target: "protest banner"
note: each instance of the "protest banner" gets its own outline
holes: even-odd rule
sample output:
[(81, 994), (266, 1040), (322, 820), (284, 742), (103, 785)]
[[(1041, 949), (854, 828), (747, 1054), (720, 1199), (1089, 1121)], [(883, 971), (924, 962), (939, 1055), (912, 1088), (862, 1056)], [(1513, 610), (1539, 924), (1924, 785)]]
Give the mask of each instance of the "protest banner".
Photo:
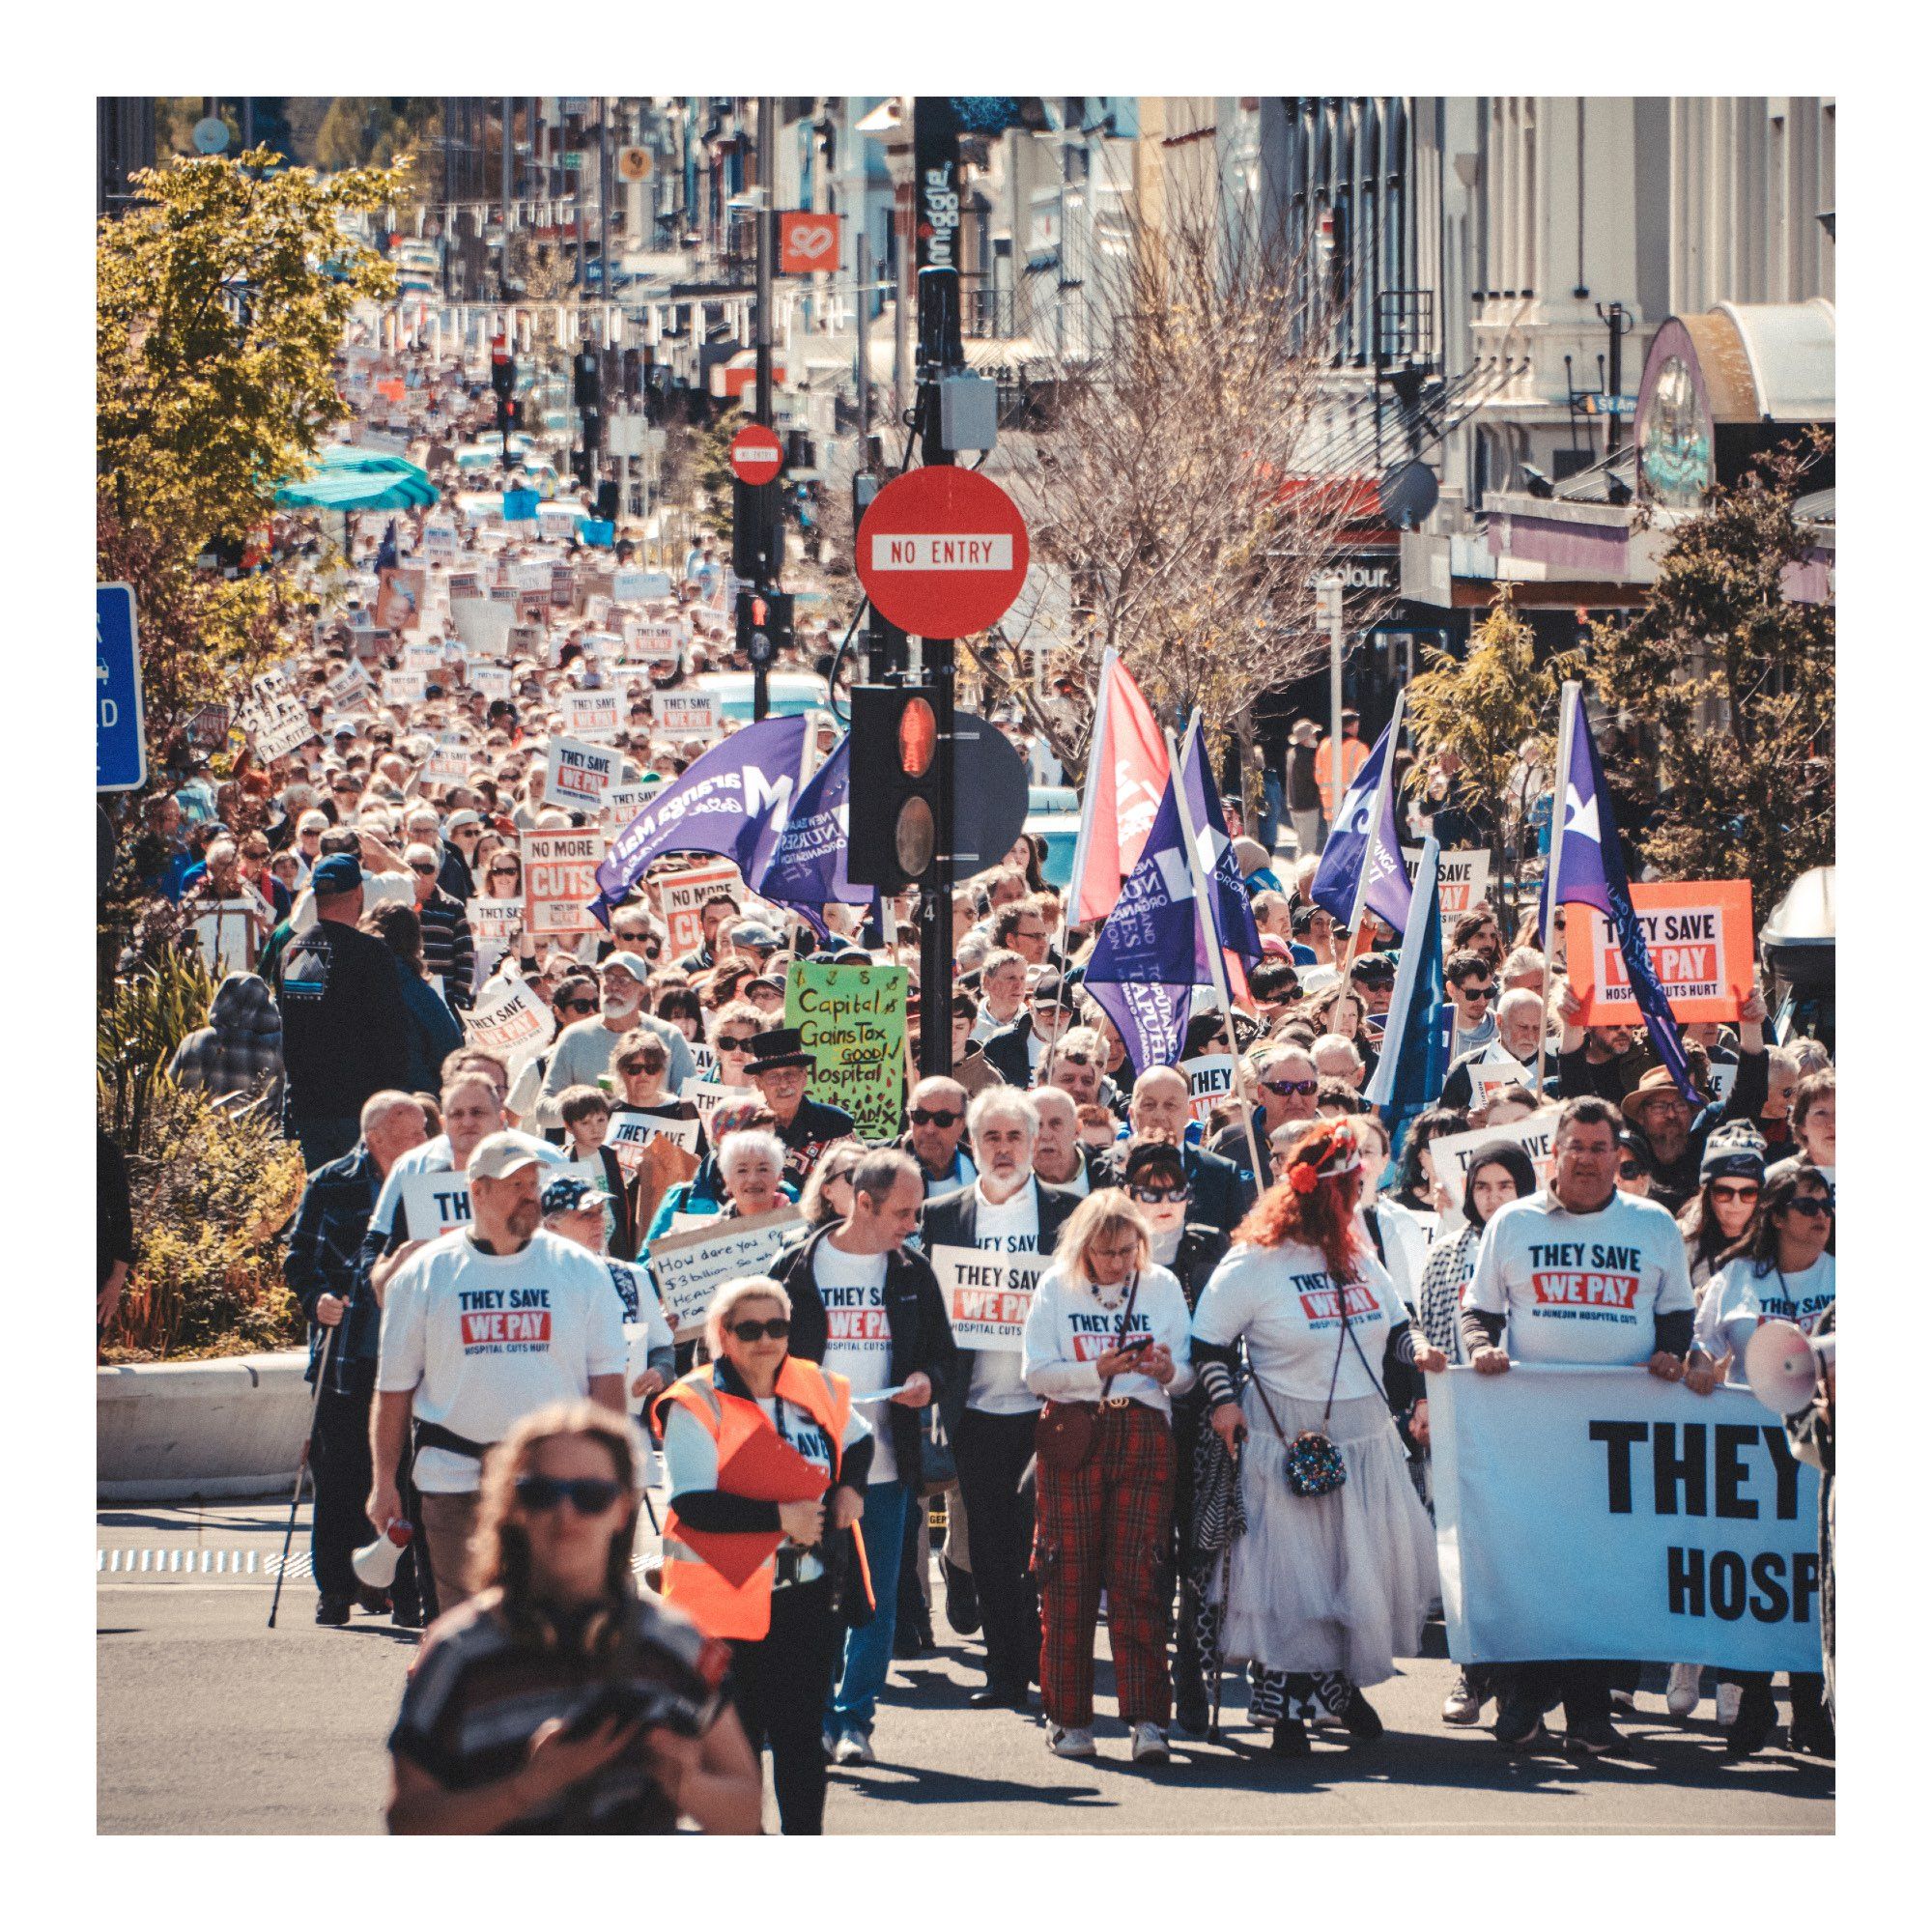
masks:
[(599, 829), (578, 831), (526, 832), (522, 838), (526, 928), (535, 937), (596, 931), (597, 923), (587, 908), (597, 890), (596, 869), (603, 857), (605, 841)]
[(470, 753), (459, 746), (453, 747), (439, 746), (421, 768), (420, 779), (424, 784), (463, 784), (469, 775), (472, 761)]
[(603, 817), (607, 826), (615, 830), (623, 829), (636, 817), (664, 781), (660, 774), (649, 774), (642, 781), (635, 783), (613, 783), (607, 788), (603, 801)]
[(1018, 1353), (1037, 1277), (1052, 1258), (1034, 1254), (1008, 1254), (986, 1249), (941, 1244), (933, 1247), (928, 1257), (946, 1301), (954, 1339), (960, 1348)]
[(278, 757), (285, 756), (315, 736), (315, 728), (302, 704), (284, 698), (267, 706), (260, 703), (242, 704), (236, 722), (249, 734), (258, 763), (266, 764)]
[(511, 696), (511, 675), (507, 665), (471, 660), (466, 673), (469, 686), (489, 700), (509, 699)]
[(479, 571), (471, 569), (450, 571), (446, 583), (447, 596), (452, 606), (458, 601), (480, 600), (485, 599), (485, 590)]
[(671, 597), (673, 587), (669, 574), (662, 571), (629, 568), (621, 568), (612, 573), (611, 596), (618, 602), (642, 602)]
[(552, 582), (554, 566), (549, 561), (519, 561), (505, 565), (504, 580), (514, 588), (520, 590), (541, 590), (548, 597)]
[(860, 1136), (877, 1141), (898, 1132), (904, 1095), (907, 974), (905, 967), (794, 961), (787, 969), (783, 1024), (797, 1030), (814, 1064), (810, 1086), (812, 1097), (851, 1114)]
[(569, 611), (574, 604), (577, 596), (577, 584), (575, 567), (567, 562), (555, 562), (551, 567), (550, 601), (553, 610)]
[(421, 669), (398, 668), (384, 672), (382, 691), (382, 702), (392, 707), (417, 707), (426, 701), (428, 676)]
[(1531, 1162), (1539, 1187), (1546, 1185), (1552, 1153), (1557, 1108), (1547, 1107), (1519, 1122), (1431, 1140), (1428, 1150), (1436, 1175), (1447, 1189), (1451, 1206), (1461, 1211), (1469, 1163), (1480, 1149), (1500, 1140), (1519, 1146)]
[(514, 610), (521, 594), (514, 584), (507, 583), (499, 580), (490, 587), (488, 599), (491, 603), (506, 606)]
[(1710, 1089), (1713, 1097), (1720, 1102), (1727, 1102), (1738, 1076), (1739, 1066), (1735, 1062), (1726, 1063), (1712, 1061), (1708, 1068)]
[(627, 1180), (634, 1179), (641, 1164), (646, 1148), (652, 1141), (665, 1140), (687, 1152), (696, 1153), (701, 1126), (698, 1119), (683, 1120), (629, 1111), (616, 1111), (611, 1114), (604, 1144), (614, 1151)]
[(710, 735), (717, 731), (716, 692), (706, 691), (655, 691), (652, 695), (653, 728), (660, 734), (682, 737)]
[[(1747, 880), (1634, 883), (1630, 895), (1652, 964), (1678, 1022), (1736, 1021), (1742, 999), (1748, 996), (1753, 982), (1753, 932), (1750, 884)], [(1569, 919), (1582, 922), (1581, 943), (1576, 925), (1569, 927), (1568, 960), (1572, 987), (1583, 1005), (1580, 1025), (1642, 1024), (1613, 926), (1590, 906), (1572, 906)]]
[(452, 557), (458, 553), (457, 533), (452, 524), (430, 521), (424, 525), (423, 549), (426, 556), (439, 560)]
[(728, 1087), (708, 1079), (688, 1080), (679, 1097), (692, 1101), (698, 1111), (699, 1123), (704, 1127), (707, 1138), (711, 1137), (711, 1121), (718, 1107), (728, 1099), (756, 1099), (755, 1089)]
[(264, 938), (273, 924), (273, 915), (260, 897), (251, 892), (245, 895), (225, 899), (195, 918), (191, 928), (207, 968), (218, 980), (226, 972), (251, 972)]
[(668, 931), (668, 956), (674, 959), (697, 951), (703, 944), (701, 914), (705, 901), (718, 894), (727, 894), (736, 904), (742, 905), (746, 890), (736, 867), (725, 861), (687, 869), (653, 881)]
[(620, 765), (616, 750), (597, 747), (567, 736), (553, 739), (549, 747), (541, 803), (547, 806), (558, 806), (596, 817), (601, 813), (604, 797)]
[(401, 653), (401, 664), (405, 668), (423, 671), (427, 677), (435, 677), (445, 662), (444, 648), (441, 639), (426, 639), (406, 642)]
[(529, 625), (519, 622), (511, 625), (507, 631), (504, 646), (505, 654), (512, 659), (527, 659), (542, 663), (550, 662), (547, 649), (548, 634), (543, 625)]
[(578, 738), (609, 737), (615, 734), (622, 723), (622, 695), (613, 689), (575, 690), (563, 692), (560, 708), (567, 733)]
[(684, 634), (678, 626), (661, 621), (636, 621), (626, 625), (624, 645), (618, 656), (619, 664), (648, 667), (673, 665), (679, 660), (684, 642)]
[[(465, 1019), (466, 1038), (509, 1064), (541, 1047), (553, 1037), (556, 1029), (554, 1010), (532, 982), (520, 979), (510, 982), (491, 981)], [(486, 905), (510, 905), (522, 917), (523, 901), (480, 901)]]
[(409, 1239), (432, 1239), (469, 1223), (472, 1214), (467, 1177), (447, 1169), (409, 1175), (401, 1184), (401, 1204)]
[[(1438, 886), (1440, 912), (1445, 928), (1486, 898), (1492, 855), (1486, 849), (1444, 850), (1439, 853)], [(1421, 859), (1420, 848), (1404, 847), (1404, 862), (1411, 883), (1415, 879)]]
[(700, 1334), (711, 1298), (720, 1285), (737, 1277), (763, 1273), (774, 1256), (805, 1228), (797, 1209), (789, 1208), (759, 1216), (728, 1219), (690, 1233), (665, 1236), (650, 1244), (639, 1257), (648, 1264), (674, 1338), (682, 1340)]
[(329, 677), (325, 688), (330, 702), (339, 709), (347, 709), (364, 699), (370, 693), (369, 679), (358, 661), (348, 660), (341, 668)]
[(499, 950), (510, 943), (524, 917), (525, 907), (522, 898), (499, 898), (475, 895), (466, 902), (468, 921), (474, 940), (479, 947), (494, 943)]
[(1234, 1092), (1234, 1059), (1228, 1055), (1210, 1055), (1180, 1062), (1178, 1069), (1189, 1082), (1189, 1119), (1205, 1123), (1209, 1120), (1215, 1106), (1228, 1099)]
[(1816, 1471), (1792, 1458), (1780, 1421), (1743, 1387), (1723, 1386), (1701, 1398), (1634, 1369), (1520, 1364), (1494, 1378), (1459, 1368), (1429, 1378), (1431, 1444), (1443, 1605), (1451, 1657), (1461, 1663), (1552, 1659), (1663, 1659), (1734, 1670), (1817, 1672), (1821, 1667)]

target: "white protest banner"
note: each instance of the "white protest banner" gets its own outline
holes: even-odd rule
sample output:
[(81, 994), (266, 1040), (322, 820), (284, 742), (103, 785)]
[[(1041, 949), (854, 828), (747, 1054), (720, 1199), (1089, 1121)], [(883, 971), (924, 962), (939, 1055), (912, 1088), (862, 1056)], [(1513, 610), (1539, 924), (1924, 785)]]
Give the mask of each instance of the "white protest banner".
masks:
[(1471, 1092), (1470, 1106), (1475, 1109), (1486, 1109), (1499, 1091), (1512, 1085), (1523, 1085), (1535, 1089), (1530, 1071), (1496, 1040), (1492, 1040), (1467, 1067)]
[(518, 561), (506, 566), (505, 576), (510, 585), (519, 590), (542, 590), (547, 596), (552, 586), (554, 565), (547, 561)]
[(1210, 1117), (1215, 1106), (1230, 1097), (1234, 1089), (1234, 1059), (1228, 1055), (1208, 1055), (1181, 1062), (1177, 1069), (1187, 1078), (1189, 1085), (1189, 1118), (1204, 1124)]
[[(465, 1029), (468, 1039), (508, 1063), (547, 1043), (555, 1035), (554, 1013), (532, 982), (519, 979), (512, 982), (494, 980), (488, 983), (466, 1019)], [(513, 905), (521, 918), (523, 901), (481, 901), (485, 904)]]
[(533, 937), (598, 931), (599, 927), (587, 907), (597, 892), (596, 869), (606, 852), (602, 831), (592, 828), (581, 831), (526, 832), (522, 841), (527, 928)]
[(273, 915), (265, 902), (251, 891), (245, 895), (226, 899), (197, 916), (191, 928), (208, 969), (218, 978), (224, 972), (251, 972), (264, 939), (273, 923)]
[(1746, 1389), (1726, 1385), (1702, 1398), (1637, 1369), (1520, 1364), (1496, 1378), (1459, 1368), (1429, 1378), (1431, 1441), (1443, 1604), (1451, 1657), (1461, 1663), (1576, 1658), (1663, 1658), (1719, 1668), (1817, 1672), (1821, 1667), (1816, 1471), (1792, 1458), (1780, 1422)]
[(745, 888), (736, 867), (726, 861), (694, 868), (654, 880), (669, 936), (668, 956), (675, 958), (699, 950), (703, 943), (701, 913), (705, 901), (715, 895), (728, 895), (736, 906), (744, 903)]
[(716, 692), (704, 691), (657, 691), (652, 694), (654, 730), (663, 735), (702, 736), (718, 730)]
[(760, 1216), (727, 1219), (690, 1233), (662, 1237), (643, 1251), (675, 1338), (682, 1340), (700, 1333), (711, 1297), (723, 1283), (740, 1276), (761, 1274), (774, 1256), (805, 1227), (797, 1210), (790, 1208)]
[(603, 813), (606, 824), (616, 831), (625, 830), (664, 781), (661, 775), (651, 774), (642, 781), (636, 783), (612, 783), (604, 793)]
[(237, 722), (249, 732), (258, 762), (266, 763), (288, 754), (315, 736), (315, 728), (301, 703), (285, 701), (272, 713), (257, 705), (243, 705)]
[[(1489, 882), (1492, 855), (1487, 849), (1442, 850), (1439, 855), (1440, 912), (1445, 927), (1484, 899)], [(1421, 848), (1404, 847), (1404, 860), (1411, 883), (1414, 879), (1420, 864)]]
[(493, 943), (500, 950), (509, 944), (524, 916), (524, 901), (520, 898), (498, 898), (476, 895), (467, 901), (466, 910), (472, 936), (478, 947)]
[(558, 806), (595, 817), (601, 814), (605, 793), (615, 778), (619, 763), (617, 752), (562, 735), (550, 742), (541, 802), (547, 806)]
[(618, 602), (638, 602), (668, 598), (673, 593), (670, 574), (661, 571), (628, 568), (620, 568), (612, 573), (611, 594)]
[(471, 661), (468, 667), (467, 677), (469, 686), (489, 700), (509, 699), (511, 693), (511, 675), (507, 665)]
[(560, 708), (568, 734), (580, 739), (614, 735), (622, 723), (622, 703), (619, 692), (606, 690), (573, 690), (563, 693)]
[(457, 553), (457, 534), (453, 525), (429, 521), (424, 527), (423, 553), (429, 557), (442, 559), (453, 557)]
[(1446, 1186), (1452, 1207), (1461, 1209), (1470, 1162), (1479, 1149), (1500, 1140), (1519, 1146), (1530, 1160), (1539, 1188), (1546, 1184), (1550, 1163), (1558, 1110), (1548, 1106), (1519, 1122), (1432, 1140), (1428, 1150), (1437, 1177)]
[(339, 709), (347, 709), (361, 701), (370, 692), (369, 680), (359, 662), (350, 660), (327, 681), (326, 690), (332, 704)]
[(421, 669), (398, 668), (384, 673), (381, 700), (386, 705), (399, 708), (420, 705), (426, 701), (428, 676)]
[(469, 597), (453, 596), (449, 608), (451, 624), (458, 638), (470, 652), (500, 656), (507, 650), (510, 630), (515, 622), (514, 603)]
[(616, 1111), (611, 1114), (604, 1144), (614, 1151), (627, 1179), (634, 1179), (641, 1163), (646, 1147), (652, 1140), (665, 1139), (688, 1152), (696, 1153), (700, 1130), (700, 1121), (667, 1118), (638, 1112)]
[(472, 761), (470, 753), (460, 747), (438, 747), (424, 764), (420, 776), (423, 784), (464, 784), (469, 775)]
[(1720, 1102), (1727, 1102), (1738, 1076), (1739, 1068), (1737, 1062), (1723, 1063), (1712, 1061), (1707, 1068), (1712, 1096)]
[(928, 1258), (946, 1299), (954, 1340), (959, 1347), (1007, 1352), (1019, 1352), (1037, 1281), (1050, 1258), (1033, 1254), (1007, 1254), (993, 1250), (940, 1244), (932, 1248)]
[(618, 660), (621, 664), (650, 666), (673, 665), (679, 660), (685, 640), (681, 628), (673, 624), (658, 621), (638, 621), (627, 626), (625, 643)]
[(440, 669), (445, 660), (443, 642), (440, 639), (406, 642), (401, 657), (401, 663), (405, 668), (423, 670), (426, 675), (433, 676)]
[(410, 1239), (432, 1239), (469, 1223), (472, 1216), (467, 1178), (449, 1169), (412, 1174), (402, 1182), (401, 1201)]

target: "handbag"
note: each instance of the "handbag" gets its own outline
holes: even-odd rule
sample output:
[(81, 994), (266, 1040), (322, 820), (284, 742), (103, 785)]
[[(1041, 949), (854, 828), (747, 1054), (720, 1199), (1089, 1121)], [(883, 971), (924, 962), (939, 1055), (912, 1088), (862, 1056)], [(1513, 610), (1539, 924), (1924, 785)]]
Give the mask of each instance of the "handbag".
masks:
[[(1099, 1400), (1092, 1404), (1081, 1402), (1054, 1403), (1042, 1410), (1036, 1427), (1036, 1455), (1041, 1466), (1062, 1473), (1073, 1473), (1088, 1463), (1097, 1445), (1099, 1405), (1105, 1401), (1114, 1377), (1104, 1378)], [(1116, 1339), (1123, 1337), (1133, 1310), (1138, 1285), (1137, 1271), (1130, 1285)]]
[(1287, 1439), (1258, 1374), (1252, 1382), (1284, 1451), (1286, 1479), (1293, 1494), (1310, 1498), (1330, 1494), (1344, 1486), (1348, 1478), (1347, 1464), (1338, 1446), (1326, 1433), (1344, 1348), (1351, 1341), (1378, 1395), (1382, 1388), (1349, 1322), (1346, 1304), (1346, 1286), (1338, 1285), (1338, 1303), (1341, 1313), (1341, 1325), (1331, 1380), (1321, 1428), (1301, 1430), (1292, 1442)]
[(957, 1480), (956, 1464), (949, 1435), (938, 1404), (934, 1403), (922, 1411), (921, 1430), (922, 1495), (930, 1497), (953, 1487)]

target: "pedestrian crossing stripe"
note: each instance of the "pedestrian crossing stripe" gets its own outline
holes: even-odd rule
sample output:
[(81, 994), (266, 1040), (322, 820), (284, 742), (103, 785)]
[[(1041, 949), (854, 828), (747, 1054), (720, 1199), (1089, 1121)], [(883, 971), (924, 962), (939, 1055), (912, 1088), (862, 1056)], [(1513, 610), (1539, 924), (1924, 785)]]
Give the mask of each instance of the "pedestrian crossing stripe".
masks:
[[(285, 1563), (279, 1552), (266, 1554), (256, 1549), (174, 1548), (102, 1548), (97, 1550), (97, 1575), (183, 1575), (239, 1577), (305, 1577), (314, 1574), (311, 1551), (293, 1552)], [(654, 1560), (640, 1555), (633, 1560), (633, 1572), (641, 1575)]]

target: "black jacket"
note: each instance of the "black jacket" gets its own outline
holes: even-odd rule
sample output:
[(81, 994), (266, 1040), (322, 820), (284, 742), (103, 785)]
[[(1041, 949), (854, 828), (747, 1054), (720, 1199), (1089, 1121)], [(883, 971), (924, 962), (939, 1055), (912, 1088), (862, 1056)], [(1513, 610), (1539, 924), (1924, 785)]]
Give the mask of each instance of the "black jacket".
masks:
[[(901, 1248), (887, 1255), (885, 1300), (891, 1341), (889, 1385), (898, 1385), (916, 1372), (923, 1372), (932, 1383), (934, 1401), (943, 1405), (957, 1374), (958, 1354), (944, 1298), (931, 1268), (921, 1254)], [(785, 1289), (791, 1302), (790, 1354), (822, 1364), (829, 1340), (828, 1317), (813, 1277), (816, 1249), (838, 1223), (830, 1223), (780, 1253), (769, 1271)], [(885, 1405), (899, 1479), (917, 1486), (923, 1469), (920, 1412), (901, 1404)], [(878, 1429), (880, 1405), (867, 1418)]]
[(802, 1188), (821, 1151), (831, 1143), (856, 1135), (854, 1118), (843, 1110), (806, 1095), (789, 1124), (775, 1129), (787, 1150), (784, 1178)]
[[(1258, 1197), (1253, 1185), (1232, 1162), (1206, 1150), (1190, 1145), (1182, 1147), (1182, 1161), (1190, 1191), (1189, 1221), (1202, 1223), (1230, 1233)], [(1122, 1185), (1120, 1151), (1116, 1151), (1109, 1159), (1105, 1180), (1095, 1178), (1094, 1185)]]
[[(938, 1246), (977, 1247), (978, 1208), (981, 1201), (977, 1184), (936, 1197), (926, 1203), (921, 1228), (921, 1242), (928, 1252)], [(1043, 1263), (1050, 1261), (1061, 1231), (1081, 1198), (1068, 1189), (1042, 1184), (1036, 1178), (1032, 1182), (1037, 1194), (1037, 1248)], [(941, 1417), (951, 1437), (954, 1437), (965, 1409), (977, 1350), (958, 1350), (957, 1372), (946, 1398), (940, 1402)]]
[(329, 1351), (328, 1387), (337, 1394), (366, 1393), (373, 1387), (382, 1312), (358, 1264), (358, 1255), (380, 1190), (383, 1176), (365, 1143), (359, 1142), (350, 1153), (312, 1172), (287, 1239), (283, 1277), (311, 1323), (308, 1379), (313, 1381), (329, 1330), (316, 1321), (316, 1306), (321, 1294), (329, 1293), (350, 1303)]
[(282, 1016), (286, 1118), (354, 1117), (375, 1091), (404, 1086), (409, 1074), (409, 1022), (394, 956), (382, 941), (339, 921), (322, 920), (293, 938), (279, 960), (276, 998)]
[(986, 1062), (996, 1069), (1007, 1083), (1023, 1090), (1033, 1085), (1033, 1072), (1029, 1057), (1028, 1038), (1032, 1031), (1032, 1016), (1024, 1011), (1011, 1025), (988, 1037), (981, 1044), (981, 1052)]

